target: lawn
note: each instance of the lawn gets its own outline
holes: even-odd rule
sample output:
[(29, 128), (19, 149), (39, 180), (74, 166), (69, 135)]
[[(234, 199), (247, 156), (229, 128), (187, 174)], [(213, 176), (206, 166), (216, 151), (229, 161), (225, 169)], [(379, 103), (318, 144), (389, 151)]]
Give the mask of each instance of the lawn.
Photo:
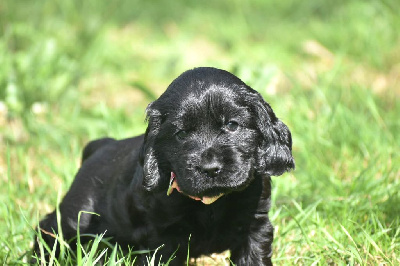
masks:
[[(400, 43), (400, 5), (397, 0), (340, 0), (334, 1), (310, 0), (194, 1), (174, 0), (147, 1), (51, 0), (46, 1), (2, 0), (0, 5), (0, 262), (6, 265), (27, 263), (26, 253), (32, 246), (35, 226), (44, 215), (53, 210), (71, 183), (79, 165), (81, 150), (89, 140), (105, 136), (123, 138), (143, 133), (145, 129), (144, 108), (161, 93), (175, 77), (185, 70), (198, 66), (212, 66), (225, 69), (235, 74), (261, 93), (292, 132), (296, 170), (273, 179), (273, 204), (270, 214), (275, 230), (273, 261), (278, 265), (302, 264), (400, 265)], [(90, 264), (101, 255), (112, 265), (133, 260), (135, 255), (124, 257), (110, 246), (105, 254), (96, 251), (94, 242), (80, 257), (69, 254), (56, 260), (55, 264)]]

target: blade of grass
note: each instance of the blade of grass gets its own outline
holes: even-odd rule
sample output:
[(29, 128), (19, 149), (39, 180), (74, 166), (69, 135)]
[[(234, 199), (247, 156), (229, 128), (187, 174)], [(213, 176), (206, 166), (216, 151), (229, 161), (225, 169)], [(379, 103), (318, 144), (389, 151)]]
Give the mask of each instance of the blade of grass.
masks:
[(56, 215), (58, 231), (57, 234), (57, 239), (59, 239), (60, 247), (60, 257), (64, 257), (65, 253), (65, 247), (64, 243), (65, 243), (63, 235), (61, 220), (61, 215), (59, 207), (61, 202), (62, 192), (62, 187), (60, 184), (60, 188), (58, 190), (57, 196), (56, 211)]
[(343, 231), (347, 236), (353, 244), (355, 246), (351, 246), (347, 247), (349, 248), (353, 251), (352, 255), (354, 252), (359, 261), (359, 263), (364, 264), (364, 263), (363, 259), (362, 259), (356, 243), (350, 234), (343, 225), (339, 223), (339, 225)]
[(189, 236), (188, 243), (187, 252), (187, 256), (186, 265), (189, 265), (190, 255), (190, 245), (191, 233)]
[(113, 249), (109, 259), (108, 258), (108, 262), (110, 266), (114, 266), (118, 264), (116, 262), (117, 258), (118, 244), (115, 244), (115, 245)]
[[(147, 256), (147, 261), (149, 266), (155, 266), (155, 261), (156, 255), (159, 249), (163, 247), (165, 245), (161, 245), (163, 246), (158, 247), (154, 252), (151, 258), (150, 257), (150, 261), (148, 257)], [(160, 255), (160, 261), (161, 259), (162, 255), (161, 257)]]
[(369, 242), (375, 249), (376, 250), (381, 254), (386, 261), (390, 261), (384, 253), (380, 247), (379, 249), (379, 247), (369, 234), (362, 228), (360, 228), (363, 232), (365, 236)]
[[(96, 255), (99, 245), (99, 244), (102, 240), (102, 237), (105, 235), (103, 234), (102, 234), (95, 237), (93, 243), (90, 248), (90, 251), (87, 257), (86, 258), (85, 264), (89, 265), (93, 265), (97, 263), (93, 262), (94, 256)], [(108, 249), (104, 249), (102, 253), (95, 259), (97, 261), (102, 257), (107, 250)]]
[(339, 248), (343, 250), (344, 248), (342, 244), (340, 243), (335, 239), (334, 238), (327, 230), (326, 228), (323, 228), (322, 231), (329, 240), (336, 244)]
[(83, 213), (100, 216), (99, 214), (92, 212), (84, 211), (80, 211), (78, 214), (77, 232), (77, 263), (81, 265), (83, 263), (82, 259), (83, 259), (82, 255), (82, 251), (85, 252), (85, 251), (82, 245), (81, 244), (80, 227), (80, 220), (82, 213)]

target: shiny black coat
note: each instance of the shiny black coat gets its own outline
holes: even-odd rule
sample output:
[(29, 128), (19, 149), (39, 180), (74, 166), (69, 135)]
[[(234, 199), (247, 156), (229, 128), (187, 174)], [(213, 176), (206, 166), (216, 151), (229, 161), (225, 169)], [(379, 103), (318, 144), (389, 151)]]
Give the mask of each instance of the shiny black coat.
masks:
[[(236, 265), (271, 265), (273, 228), (268, 218), (271, 195), (271, 175), (279, 175), (295, 167), (291, 151), (292, 142), (290, 131), (275, 115), (270, 107), (259, 94), (233, 75), (225, 71), (213, 68), (197, 68), (185, 72), (172, 82), (164, 94), (147, 108), (148, 126), (145, 135), (119, 141), (107, 138), (90, 142), (84, 150), (82, 164), (70, 189), (60, 205), (61, 221), (64, 238), (70, 239), (76, 236), (78, 212), (82, 211), (95, 212), (98, 216), (82, 212), (79, 227), (81, 234), (105, 234), (123, 247), (132, 246), (136, 249), (155, 249), (164, 245), (158, 252), (165, 261), (176, 251), (172, 265), (182, 265), (186, 260), (188, 247), (191, 258), (230, 249), (231, 259)], [(40, 228), (48, 232), (57, 231), (56, 215), (54, 211), (40, 222)], [(169, 197), (167, 193), (172, 171), (181, 191), (174, 190)], [(209, 206), (191, 198), (213, 197), (220, 194), (224, 195)], [(54, 240), (50, 235), (42, 234), (51, 247)], [(140, 265), (146, 261), (144, 257), (138, 260)], [(40, 252), (36, 242), (35, 251)]]

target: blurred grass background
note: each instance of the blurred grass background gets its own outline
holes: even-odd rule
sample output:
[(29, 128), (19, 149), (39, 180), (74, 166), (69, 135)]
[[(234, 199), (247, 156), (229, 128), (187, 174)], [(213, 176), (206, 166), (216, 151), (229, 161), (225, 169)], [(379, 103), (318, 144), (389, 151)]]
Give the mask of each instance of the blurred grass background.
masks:
[(183, 71), (198, 66), (213, 66), (231, 71), (261, 93), (292, 131), (297, 169), (292, 173), (274, 178), (273, 205), (270, 215), (275, 226), (274, 261), (278, 264), (382, 264), (395, 265), (400, 264), (400, 118), (400, 3), (396, 0), (349, 0), (325, 1), (320, 0), (184, 1), (149, 1), (49, 0), (45, 1), (1, 0), (0, 5), (0, 167), (0, 261), (6, 264), (20, 264), (27, 260), (22, 256), (32, 246), (33, 228), (41, 217), (54, 208), (59, 190), (65, 194), (79, 165), (81, 149), (88, 140), (105, 136), (121, 138), (139, 134), (145, 131), (144, 110), (147, 104), (161, 94), (172, 80)]

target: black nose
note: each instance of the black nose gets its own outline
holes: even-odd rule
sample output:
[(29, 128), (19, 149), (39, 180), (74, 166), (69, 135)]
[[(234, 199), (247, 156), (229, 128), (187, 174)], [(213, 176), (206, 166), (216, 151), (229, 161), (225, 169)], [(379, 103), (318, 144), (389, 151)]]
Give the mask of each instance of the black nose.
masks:
[(200, 172), (207, 175), (207, 176), (212, 178), (217, 176), (220, 174), (223, 167), (219, 160), (218, 152), (216, 149), (212, 148), (208, 148), (201, 154), (200, 163), (198, 168)]
[(208, 164), (203, 164), (200, 168), (201, 172), (206, 174), (209, 177), (215, 177), (219, 175), (221, 171), (221, 167), (220, 164), (214, 161), (215, 162), (206, 163)]

